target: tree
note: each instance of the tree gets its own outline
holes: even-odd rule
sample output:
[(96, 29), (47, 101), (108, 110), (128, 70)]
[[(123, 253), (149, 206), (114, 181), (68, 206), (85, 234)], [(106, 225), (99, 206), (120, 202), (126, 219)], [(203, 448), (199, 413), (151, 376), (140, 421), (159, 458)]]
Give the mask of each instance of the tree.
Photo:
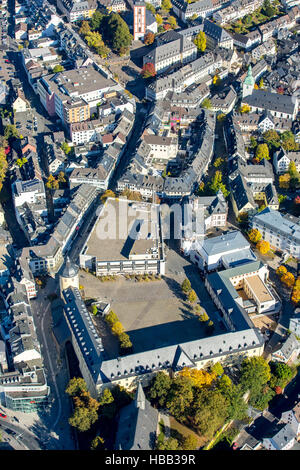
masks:
[(149, 45), (153, 44), (155, 37), (154, 33), (150, 32), (149, 32), (145, 35), (144, 39), (144, 43), (147, 45)]
[(264, 84), (263, 79), (262, 77), (259, 82), (259, 88), (262, 89), (264, 88)]
[(207, 322), (209, 319), (209, 317), (205, 311), (203, 311), (199, 316), (199, 321), (202, 322)]
[(217, 194), (220, 189), (225, 197), (228, 197), (229, 193), (229, 192), (226, 188), (226, 187), (222, 181), (222, 172), (218, 170), (219, 171), (216, 171), (210, 184), (210, 190), (215, 194)]
[(118, 317), (117, 316), (114, 311), (111, 310), (105, 317), (105, 321), (111, 326), (115, 323), (119, 321)]
[(170, 16), (168, 19), (168, 21), (172, 29), (176, 29), (178, 27), (176, 19), (174, 16)]
[(196, 302), (197, 298), (196, 292), (193, 290), (191, 290), (188, 294), (188, 301), (192, 304)]
[(278, 267), (276, 271), (276, 274), (280, 277), (285, 274), (287, 273), (287, 268), (284, 266), (282, 265)]
[(80, 395), (84, 392), (87, 392), (87, 385), (85, 381), (81, 378), (73, 377), (69, 382), (65, 392), (72, 397)]
[(123, 349), (129, 349), (133, 346), (129, 336), (127, 333), (124, 332), (119, 335), (120, 347)]
[(182, 283), (181, 288), (183, 292), (187, 294), (188, 293), (191, 291), (191, 285), (190, 281), (186, 278)]
[(5, 139), (14, 139), (19, 138), (19, 134), (17, 129), (15, 125), (9, 124), (5, 126), (4, 131), (4, 135)]
[(279, 187), (285, 189), (289, 189), (290, 185), (291, 177), (289, 173), (286, 173), (279, 176)]
[(50, 189), (59, 189), (59, 184), (58, 182), (52, 174), (50, 174), (48, 178), (46, 183), (46, 187)]
[(280, 136), (278, 132), (273, 129), (269, 129), (269, 130), (263, 133), (263, 138), (265, 142), (268, 146), (270, 150), (274, 149), (278, 149), (280, 146)]
[(54, 72), (52, 73), (56, 73), (64, 71), (64, 67), (62, 65), (58, 64), (56, 65), (55, 65), (52, 71)]
[(261, 254), (265, 254), (269, 252), (270, 248), (270, 244), (269, 242), (264, 240), (260, 240), (257, 244), (257, 248)]
[(264, 14), (269, 17), (269, 18), (273, 16), (277, 13), (277, 9), (270, 3), (270, 0), (265, 0), (263, 4), (262, 10), (263, 14)]
[(213, 81), (213, 85), (218, 86), (220, 86), (222, 82), (218, 74), (216, 74), (215, 76), (214, 74)]
[(172, 437), (171, 437), (166, 440), (158, 443), (158, 450), (179, 450), (179, 445), (178, 440)]
[(284, 386), (292, 379), (293, 375), (292, 369), (287, 364), (280, 362), (272, 362), (270, 363), (271, 371), (275, 377), (283, 381), (282, 384)]
[(228, 400), (217, 390), (209, 390), (205, 388), (200, 389), (195, 389), (195, 397), (192, 406), (192, 414), (194, 423), (197, 427), (200, 433), (210, 440), (216, 431), (223, 425), (228, 415)]
[(281, 135), (281, 146), (287, 151), (296, 151), (299, 149), (299, 145), (295, 142), (295, 138), (294, 134), (290, 131), (284, 131)]
[(87, 21), (82, 21), (82, 22), (81, 26), (79, 30), (79, 34), (84, 37), (89, 33), (91, 32), (91, 28), (89, 22)]
[(3, 182), (5, 178), (8, 167), (7, 157), (6, 156), (4, 148), (2, 148), (4, 147), (0, 148), (0, 190), (1, 190), (3, 186)]
[(271, 377), (270, 367), (268, 363), (260, 356), (256, 357), (248, 358), (244, 359), (241, 366), (241, 373), (240, 382), (243, 390), (245, 391), (250, 390), (250, 395), (257, 393), (261, 393), (262, 389), (267, 383)]
[(145, 79), (154, 77), (156, 74), (155, 68), (154, 64), (149, 62), (149, 63), (144, 64), (144, 65), (141, 72), (142, 77)]
[(197, 35), (193, 42), (196, 46), (198, 50), (198, 51), (203, 52), (206, 50), (206, 45), (207, 47), (206, 40), (206, 36), (204, 32), (202, 31), (200, 31)]
[(154, 378), (153, 380), (150, 388), (149, 393), (150, 398), (156, 401), (157, 401), (160, 406), (164, 406), (171, 386), (172, 381), (171, 380), (169, 376), (163, 372), (158, 372)]
[(103, 405), (112, 404), (110, 403), (114, 402), (114, 398), (110, 390), (106, 388), (102, 393), (101, 398), (100, 396), (99, 402), (100, 406), (105, 406)]
[(155, 7), (151, 4), (150, 3), (146, 3), (146, 9), (150, 11), (151, 11), (152, 14), (155, 15), (156, 11)]
[(246, 104), (242, 105), (239, 109), (239, 111), (241, 114), (248, 113), (252, 110), (251, 109), (250, 106)]
[(22, 158), (17, 159), (17, 161), (16, 162), (19, 167), (20, 168), (29, 161), (26, 159), (28, 158), (24, 157)]
[(262, 236), (258, 229), (251, 229), (248, 233), (249, 240), (254, 243), (256, 243), (261, 240)]
[(169, 11), (172, 7), (171, 1), (169, 0), (162, 0), (161, 4), (161, 8), (166, 11)]
[(98, 418), (98, 414), (94, 411), (90, 411), (90, 410), (84, 407), (76, 407), (74, 411), (72, 416), (69, 419), (69, 424), (77, 429), (81, 432), (85, 432), (89, 430), (92, 424), (96, 422)]
[(90, 448), (92, 450), (103, 450), (104, 448), (104, 439), (102, 437), (98, 436), (97, 436), (92, 440)]
[[(99, 10), (96, 10), (92, 16), (90, 22), (90, 29), (93, 31), (99, 31), (101, 27), (102, 22), (105, 17)], [(84, 24), (84, 21), (83, 22)]]
[(213, 164), (214, 167), (217, 168), (224, 162), (224, 159), (220, 157), (218, 157)]
[(108, 198), (114, 198), (116, 197), (114, 192), (110, 190), (106, 190), (100, 197), (102, 204), (106, 204), (105, 203)]
[(201, 107), (205, 109), (211, 109), (212, 105), (211, 106), (211, 102), (209, 98), (205, 98), (201, 103)]
[(193, 400), (193, 391), (192, 384), (191, 380), (186, 377), (181, 376), (177, 376), (173, 381), (170, 388), (167, 398), (166, 405), (169, 410), (170, 414), (174, 416), (177, 420), (183, 420), (190, 409), (191, 404)]
[(289, 272), (286, 272), (288, 273), (282, 275), (281, 280), (281, 282), (285, 284), (287, 287), (292, 288), (295, 283), (295, 278), (293, 274)]
[(209, 387), (213, 383), (216, 378), (216, 374), (213, 372), (209, 372), (203, 369), (197, 370), (199, 369), (193, 369), (186, 367), (184, 367), (180, 373), (177, 375), (179, 376), (188, 378), (191, 382), (193, 387)]
[(215, 363), (211, 368), (211, 372), (216, 376), (222, 376), (224, 372), (224, 370), (222, 366), (219, 362)]
[(269, 160), (270, 159), (268, 146), (264, 143), (265, 144), (259, 144), (256, 149), (255, 158), (255, 160), (259, 162), (263, 159)]
[(116, 321), (111, 327), (111, 330), (114, 335), (118, 336), (122, 333), (124, 332), (124, 328), (121, 322), (120, 321)]
[(162, 15), (156, 14), (155, 18), (158, 25), (159, 26), (163, 24), (163, 18), (160, 16)]
[(108, 22), (105, 22), (105, 27), (104, 31), (107, 38), (112, 47), (117, 53), (122, 54), (126, 51), (131, 44), (133, 38), (129, 31), (128, 25), (126, 23), (121, 17), (118, 13), (111, 13), (108, 18)]
[(67, 183), (66, 182), (66, 180), (64, 172), (60, 171), (57, 178), (58, 178), (58, 182), (61, 184)]
[(199, 447), (198, 441), (197, 437), (193, 434), (190, 434), (186, 437), (185, 438), (183, 444), (183, 450), (197, 450)]
[(68, 144), (67, 142), (64, 142), (61, 144), (61, 148), (64, 152), (66, 156), (67, 155), (71, 152), (71, 148)]
[(97, 315), (98, 313), (98, 309), (96, 305), (93, 305), (92, 307), (92, 311), (93, 315)]

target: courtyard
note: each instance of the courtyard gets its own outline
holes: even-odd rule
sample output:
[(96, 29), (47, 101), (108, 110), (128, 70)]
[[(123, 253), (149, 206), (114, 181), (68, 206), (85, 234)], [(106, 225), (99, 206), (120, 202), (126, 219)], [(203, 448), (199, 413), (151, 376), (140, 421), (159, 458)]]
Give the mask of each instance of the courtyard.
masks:
[[(134, 352), (139, 352), (198, 339), (207, 336), (206, 324), (199, 321), (181, 290), (181, 284), (184, 279), (188, 278), (198, 297), (198, 302), (206, 311), (215, 326), (214, 335), (224, 332), (224, 327), (221, 323), (215, 307), (207, 292), (203, 282), (200, 278), (197, 268), (173, 250), (168, 250), (166, 275), (160, 280), (148, 281), (138, 281), (134, 279), (126, 279), (120, 275), (116, 280), (102, 282), (91, 274), (81, 271), (80, 276), (80, 283), (84, 288), (85, 298), (97, 298), (109, 302), (112, 310), (116, 313), (133, 343)], [(117, 340), (110, 332), (102, 317), (98, 316), (93, 318), (96, 327), (102, 338), (103, 344), (108, 356), (113, 357), (118, 354)]]

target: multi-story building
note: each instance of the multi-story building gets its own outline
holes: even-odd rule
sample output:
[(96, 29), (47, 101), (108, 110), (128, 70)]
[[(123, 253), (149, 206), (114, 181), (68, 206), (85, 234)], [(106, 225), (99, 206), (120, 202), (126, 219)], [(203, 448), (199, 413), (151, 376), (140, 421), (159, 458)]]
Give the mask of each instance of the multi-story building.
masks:
[(89, 119), (90, 113), (97, 111), (97, 105), (105, 93), (116, 85), (114, 81), (105, 77), (93, 67), (89, 66), (83, 68), (71, 70), (45, 76), (38, 81), (37, 90), (43, 105), (50, 116), (58, 116), (65, 125), (76, 122), (80, 122)]
[(146, 31), (146, 4), (142, 2), (138, 1), (133, 4), (133, 34), (134, 40), (143, 39), (145, 35)]
[(97, 6), (97, 2), (94, 0), (57, 0), (57, 8), (62, 11), (66, 15), (68, 22), (72, 23), (73, 22), (90, 18), (96, 10)]
[(296, 258), (300, 258), (300, 227), (299, 218), (291, 216), (290, 214), (284, 215), (279, 212), (267, 207), (267, 208), (254, 216), (251, 222), (252, 228), (258, 229), (261, 234), (263, 239), (269, 242), (274, 249), (289, 253)]
[[(131, 202), (121, 198), (117, 200), (109, 198), (103, 207), (87, 240), (79, 255), (80, 266), (91, 269), (99, 276), (110, 274), (146, 273), (165, 274), (165, 259), (162, 234), (162, 229), (159, 206), (148, 203)], [(103, 233), (103, 221), (108, 216), (110, 220), (110, 233)]]
[(220, 24), (224, 24), (232, 22), (249, 14), (260, 7), (263, 2), (260, 0), (234, 0), (230, 5), (220, 10), (216, 11), (213, 15), (214, 20)]
[(273, 163), (276, 174), (282, 174), (288, 172), (290, 163), (293, 162), (295, 163), (297, 171), (300, 171), (300, 152), (294, 151), (296, 152), (289, 152), (285, 150), (281, 147), (278, 151), (274, 153), (273, 159)]

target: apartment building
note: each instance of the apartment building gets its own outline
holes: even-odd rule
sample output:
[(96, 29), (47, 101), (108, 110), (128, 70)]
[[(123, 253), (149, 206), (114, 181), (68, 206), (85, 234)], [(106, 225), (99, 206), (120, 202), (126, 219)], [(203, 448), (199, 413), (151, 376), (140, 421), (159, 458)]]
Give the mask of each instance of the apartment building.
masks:
[(98, 104), (105, 93), (116, 85), (114, 81), (104, 77), (101, 73), (91, 66), (72, 70), (44, 76), (38, 81), (37, 90), (43, 105), (51, 117), (57, 115), (65, 125), (76, 122), (80, 122), (89, 119), (91, 113), (96, 112)]
[(263, 239), (269, 242), (271, 247), (274, 249), (289, 253), (292, 257), (299, 258), (300, 256), (300, 227), (299, 218), (294, 217), (289, 214), (284, 215), (279, 212), (269, 208), (267, 208), (253, 217), (251, 224), (252, 228), (258, 229), (261, 234)]
[(58, 0), (57, 5), (58, 9), (64, 14), (66, 15), (67, 19), (70, 23), (90, 18), (97, 9), (97, 2), (94, 0)]
[(282, 174), (288, 172), (290, 163), (293, 162), (295, 163), (297, 171), (300, 171), (300, 152), (294, 151), (296, 152), (289, 152), (285, 150), (281, 147), (278, 151), (274, 153), (273, 159), (273, 163), (276, 174)]
[(213, 14), (213, 19), (217, 22), (221, 24), (226, 24), (234, 21), (247, 15), (251, 13), (262, 5), (262, 0), (234, 0), (230, 5), (218, 11)]

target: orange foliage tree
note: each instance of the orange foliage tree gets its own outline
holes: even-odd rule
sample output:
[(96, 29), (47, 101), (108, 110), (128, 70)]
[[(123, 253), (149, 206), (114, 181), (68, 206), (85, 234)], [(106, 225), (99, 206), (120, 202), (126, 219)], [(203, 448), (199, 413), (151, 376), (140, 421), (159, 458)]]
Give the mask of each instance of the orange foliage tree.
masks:
[(292, 287), (295, 283), (295, 278), (293, 274), (289, 272), (288, 272), (281, 277), (281, 281), (288, 287)]
[(282, 265), (278, 267), (276, 271), (276, 274), (280, 277), (287, 273), (287, 268), (284, 266)]
[(260, 239), (261, 241), (262, 236), (258, 229), (251, 229), (248, 234), (249, 239), (254, 243), (257, 243)]
[(266, 254), (270, 250), (270, 246), (269, 242), (264, 240), (260, 240), (257, 244), (256, 246), (260, 253), (262, 254)]

